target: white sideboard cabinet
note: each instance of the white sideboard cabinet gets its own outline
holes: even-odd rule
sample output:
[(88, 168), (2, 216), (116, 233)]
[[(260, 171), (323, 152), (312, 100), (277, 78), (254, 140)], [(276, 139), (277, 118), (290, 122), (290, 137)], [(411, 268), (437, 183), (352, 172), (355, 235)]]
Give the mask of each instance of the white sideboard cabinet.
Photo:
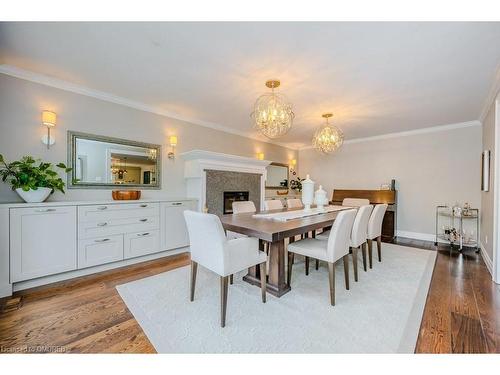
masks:
[(184, 210), (196, 210), (197, 200), (184, 198), (168, 200), (115, 201), (97, 202), (64, 202), (0, 204), (0, 264), (7, 262), (9, 267), (0, 266), (0, 297), (9, 295), (14, 291), (102, 271), (186, 251), (189, 244), (189, 238), (183, 215)]

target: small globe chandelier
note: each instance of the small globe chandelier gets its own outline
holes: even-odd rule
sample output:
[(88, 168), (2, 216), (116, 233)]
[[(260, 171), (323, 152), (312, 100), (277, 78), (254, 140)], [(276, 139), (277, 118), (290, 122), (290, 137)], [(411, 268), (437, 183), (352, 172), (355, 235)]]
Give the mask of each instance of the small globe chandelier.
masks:
[(329, 118), (334, 115), (330, 113), (326, 113), (321, 116), (326, 119), (326, 124), (315, 132), (312, 141), (312, 146), (322, 153), (327, 154), (333, 152), (339, 149), (342, 145), (344, 140), (344, 136), (341, 130), (335, 126), (329, 124)]
[(271, 89), (271, 93), (267, 93), (260, 96), (256, 101), (254, 106), (254, 110), (251, 116), (254, 120), (254, 127), (259, 130), (262, 134), (271, 139), (280, 137), (286, 134), (292, 126), (294, 115), (291, 104), (290, 104), (285, 96), (274, 91), (280, 84), (280, 80), (268, 80), (265, 85)]

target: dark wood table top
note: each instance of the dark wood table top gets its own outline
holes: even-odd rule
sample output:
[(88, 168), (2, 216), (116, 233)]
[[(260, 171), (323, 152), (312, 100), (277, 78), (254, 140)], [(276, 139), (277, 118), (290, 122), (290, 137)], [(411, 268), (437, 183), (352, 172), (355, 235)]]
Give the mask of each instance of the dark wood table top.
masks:
[[(331, 226), (340, 211), (326, 213), (302, 218), (285, 221), (278, 221), (270, 219), (258, 218), (253, 217), (254, 213), (230, 214), (221, 216), (221, 221), (224, 229), (254, 237), (270, 242), (275, 242), (287, 238), (314, 230), (326, 227)], [(267, 211), (261, 211), (257, 213), (274, 213), (301, 210), (301, 208), (290, 209), (286, 209)], [(346, 207), (346, 209), (354, 209), (351, 207)]]

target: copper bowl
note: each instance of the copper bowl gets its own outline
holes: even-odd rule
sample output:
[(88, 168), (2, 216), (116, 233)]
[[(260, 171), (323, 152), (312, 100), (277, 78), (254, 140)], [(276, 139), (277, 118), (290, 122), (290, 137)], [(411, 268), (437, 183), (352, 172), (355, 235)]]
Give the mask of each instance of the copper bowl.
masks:
[(140, 199), (141, 195), (141, 191), (135, 190), (113, 190), (112, 192), (112, 196), (113, 200), (136, 200)]

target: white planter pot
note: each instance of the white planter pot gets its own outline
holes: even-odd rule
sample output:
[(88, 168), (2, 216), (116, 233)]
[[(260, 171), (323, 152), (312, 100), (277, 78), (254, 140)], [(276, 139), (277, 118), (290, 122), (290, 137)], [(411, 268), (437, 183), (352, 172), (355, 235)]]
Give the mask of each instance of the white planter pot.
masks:
[(17, 193), (25, 202), (30, 203), (39, 203), (44, 201), (48, 198), (50, 194), (52, 189), (44, 187), (40, 187), (36, 190), (34, 190), (30, 189), (29, 191), (25, 191), (20, 188), (19, 188), (15, 190)]

